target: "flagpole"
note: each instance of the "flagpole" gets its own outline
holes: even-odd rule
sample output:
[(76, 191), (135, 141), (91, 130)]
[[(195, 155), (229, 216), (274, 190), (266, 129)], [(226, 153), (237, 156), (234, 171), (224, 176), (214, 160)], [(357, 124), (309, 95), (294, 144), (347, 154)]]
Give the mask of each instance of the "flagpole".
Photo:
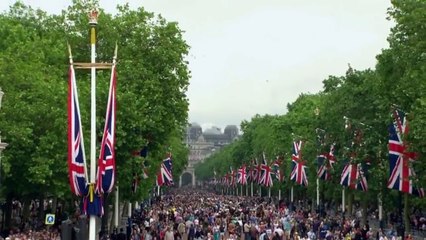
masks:
[(271, 195), (271, 188), (269, 186), (268, 191), (268, 196), (270, 199)]
[[(91, 54), (91, 64), (92, 62), (91, 71), (91, 136), (90, 159), (90, 184), (94, 187), (96, 180), (96, 67), (93, 65), (96, 61), (96, 37), (97, 15), (97, 11), (92, 9), (89, 22), (91, 31), (90, 32)], [(89, 240), (96, 240), (96, 215), (90, 215), (89, 222)], [(89, 191), (93, 191), (93, 187), (89, 189), (92, 189)]]
[(319, 179), (317, 176), (316, 183), (316, 194), (317, 192), (316, 200), (318, 210), (319, 208), (320, 202), (319, 193), (320, 195), (319, 191), (319, 187), (320, 181), (319, 183)]
[(278, 195), (278, 200), (281, 200), (281, 189), (279, 189), (279, 195), (278, 193), (279, 197)]
[(382, 195), (383, 194), (379, 193), (378, 199), (378, 203), (379, 207), (378, 205), (379, 215), (379, 219), (380, 227), (382, 227), (383, 213), (382, 199)]
[(342, 212), (344, 216), (345, 210), (345, 188), (342, 188)]
[(254, 195), (253, 190), (253, 182), (251, 182), (251, 197), (255, 196)]

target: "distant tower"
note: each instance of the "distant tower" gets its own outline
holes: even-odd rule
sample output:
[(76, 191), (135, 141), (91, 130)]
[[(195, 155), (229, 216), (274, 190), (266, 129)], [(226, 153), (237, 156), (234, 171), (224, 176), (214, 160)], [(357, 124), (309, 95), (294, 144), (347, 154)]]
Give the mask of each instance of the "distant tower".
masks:
[(229, 125), (225, 127), (224, 134), (227, 135), (230, 140), (231, 141), (238, 137), (238, 127), (235, 125)]
[(195, 141), (201, 136), (203, 132), (201, 126), (197, 123), (191, 123), (188, 129), (189, 135), (189, 139), (187, 139), (191, 142)]

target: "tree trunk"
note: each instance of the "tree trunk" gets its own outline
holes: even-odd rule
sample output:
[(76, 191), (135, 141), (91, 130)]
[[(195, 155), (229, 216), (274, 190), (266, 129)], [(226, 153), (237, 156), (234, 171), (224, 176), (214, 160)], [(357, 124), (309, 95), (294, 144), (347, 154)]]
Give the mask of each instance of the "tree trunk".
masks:
[(404, 193), (404, 211), (403, 216), (405, 228), (405, 232), (410, 232), (411, 229), (409, 215), (409, 200), (408, 193)]
[[(58, 198), (56, 197), (54, 197), (52, 201), (52, 206), (51, 213), (55, 214), (57, 211), (57, 206)], [(57, 215), (56, 217), (58, 217)]]
[(104, 216), (103, 214), (101, 221), (102, 219), (101, 226), (101, 230), (105, 235), (105, 233), (108, 234), (108, 229), (109, 231), (108, 224), (108, 219), (110, 211), (109, 204), (109, 200), (108, 202), (109, 196), (109, 194), (105, 194), (104, 197), (104, 204), (103, 202), (104, 210)]
[(44, 222), (44, 216), (45, 218), (44, 213), (45, 213), (44, 210), (44, 201), (45, 199), (43, 195), (42, 195), (39, 200), (38, 216), (38, 218), (40, 222)]
[[(362, 197), (361, 200), (362, 213), (361, 226), (364, 226), (366, 224), (367, 220), (367, 212), (368, 202), (366, 197)], [(367, 194), (366, 192), (362, 192), (361, 194)]]
[(348, 192), (347, 196), (348, 202), (348, 207), (347, 216), (352, 216), (353, 212), (353, 191), (348, 188)]
[(128, 205), (127, 201), (124, 201), (123, 204), (123, 209), (121, 213), (122, 213), (121, 216), (122, 217), (127, 217), (127, 213)]
[(24, 199), (23, 206), (22, 221), (27, 221), (29, 219), (30, 213), (31, 199)]
[(13, 206), (12, 205), (12, 201), (13, 197), (10, 195), (8, 195), (6, 199), (5, 213), (2, 214), (5, 214), (5, 223), (4, 228), (6, 229), (10, 229), (11, 225), (12, 211)]

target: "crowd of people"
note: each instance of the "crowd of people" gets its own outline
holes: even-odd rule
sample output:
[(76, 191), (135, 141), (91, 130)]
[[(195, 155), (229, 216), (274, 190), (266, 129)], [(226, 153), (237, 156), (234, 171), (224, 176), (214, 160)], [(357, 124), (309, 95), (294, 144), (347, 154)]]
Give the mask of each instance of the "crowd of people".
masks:
[[(281, 201), (274, 201), (269, 198), (224, 195), (216, 194), (211, 191), (173, 189), (149, 206), (143, 207), (134, 212), (128, 231), (128, 239), (135, 240), (215, 240), (236, 239), (253, 240), (322, 239), (353, 239), (357, 240), (366, 239), (413, 239), (412, 235), (399, 236), (396, 227), (391, 225), (385, 230), (378, 227), (371, 227), (368, 221), (362, 225), (356, 214), (351, 217), (345, 217), (334, 209), (329, 208), (320, 213), (316, 211), (303, 201), (292, 204)], [(113, 234), (104, 239), (121, 240), (117, 234)]]
[[(217, 193), (211, 189), (205, 190), (186, 188), (170, 188), (160, 197), (155, 197), (136, 208), (128, 222), (127, 226), (122, 226), (109, 233), (100, 233), (100, 239), (105, 240), (264, 240), (297, 240), (304, 239), (309, 240), (324, 239), (329, 240), (336, 239), (353, 240), (375, 239), (379, 240), (392, 239), (414, 239), (410, 234), (405, 234), (398, 229), (402, 225), (392, 224), (399, 221), (398, 214), (388, 214), (388, 223), (385, 228), (380, 228), (377, 222), (377, 211), (368, 212), (368, 221), (361, 223), (361, 212), (357, 211), (351, 216), (342, 214), (338, 206), (328, 202), (320, 209), (315, 209), (309, 200), (300, 200), (293, 203), (275, 198), (239, 196)], [(84, 239), (87, 234), (87, 218), (77, 213), (75, 215), (67, 216), (54, 226), (49, 228), (31, 227), (32, 225), (22, 221), (21, 228), (12, 228), (4, 239), (0, 235), (0, 240), (33, 240)], [(421, 210), (416, 210), (411, 217), (414, 226), (418, 231), (426, 227), (426, 223)], [(64, 239), (65, 235), (70, 236)]]

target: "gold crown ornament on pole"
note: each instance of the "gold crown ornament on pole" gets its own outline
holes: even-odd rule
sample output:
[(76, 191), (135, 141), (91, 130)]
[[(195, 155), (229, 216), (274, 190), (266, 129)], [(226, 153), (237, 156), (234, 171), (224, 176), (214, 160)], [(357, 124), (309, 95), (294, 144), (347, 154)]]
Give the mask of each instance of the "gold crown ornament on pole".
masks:
[(88, 15), (89, 17), (89, 24), (93, 26), (93, 25), (97, 25), (98, 22), (97, 22), (99, 14), (98, 10), (94, 9), (90, 11)]

